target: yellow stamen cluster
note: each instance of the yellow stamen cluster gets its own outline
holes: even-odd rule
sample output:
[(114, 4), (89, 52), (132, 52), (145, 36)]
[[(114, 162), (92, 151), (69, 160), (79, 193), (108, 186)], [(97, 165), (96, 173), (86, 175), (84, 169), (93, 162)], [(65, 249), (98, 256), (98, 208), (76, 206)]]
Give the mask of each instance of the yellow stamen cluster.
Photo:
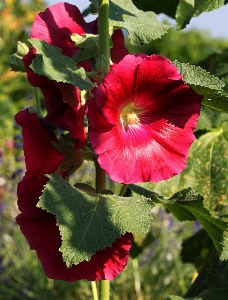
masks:
[(140, 117), (139, 119), (138, 115), (140, 112), (140, 110), (139, 109), (135, 107), (133, 102), (130, 103), (124, 107), (120, 115), (120, 118), (122, 122), (124, 127), (128, 127), (126, 126), (131, 125), (139, 124), (140, 122)]
[(137, 114), (133, 112), (134, 113), (129, 113), (127, 116), (127, 121), (129, 125), (136, 124), (137, 124), (141, 121), (140, 120), (137, 116)]

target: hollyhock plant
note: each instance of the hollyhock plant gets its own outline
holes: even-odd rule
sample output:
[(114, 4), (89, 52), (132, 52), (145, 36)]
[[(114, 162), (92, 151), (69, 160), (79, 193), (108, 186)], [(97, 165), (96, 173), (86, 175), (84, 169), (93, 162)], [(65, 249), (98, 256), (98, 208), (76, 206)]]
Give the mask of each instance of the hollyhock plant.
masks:
[(195, 138), (193, 133), (200, 111), (202, 96), (198, 95), (186, 84), (182, 80), (182, 76), (171, 62), (167, 59), (158, 55), (147, 56), (143, 54), (128, 55), (107, 74), (95, 93), (95, 98), (90, 101), (88, 112), (90, 141), (95, 152), (98, 156), (98, 161), (100, 165), (114, 181), (121, 183), (154, 182), (167, 179), (181, 172), (185, 167), (189, 148)]
[[(84, 279), (91, 281), (93, 299), (110, 300), (110, 281), (120, 274), (127, 264), (131, 249), (133, 277), (136, 296), (125, 290), (118, 297), (143, 298), (146, 287), (145, 279), (139, 277), (137, 258), (141, 259), (148, 244), (156, 238), (156, 233), (151, 235), (153, 225), (152, 210), (158, 212), (161, 205), (181, 222), (198, 219), (212, 240), (220, 258), (228, 259), (226, 240), (227, 222), (218, 217), (225, 193), (222, 189), (226, 178), (225, 162), (220, 159), (217, 166), (213, 154), (224, 157), (227, 151), (224, 139), (228, 130), (224, 119), (210, 110), (214, 109), (228, 113), (228, 98), (223, 89), (225, 84), (220, 79), (197, 66), (170, 60), (160, 55), (129, 54), (124, 45), (123, 28), (127, 33), (126, 39), (129, 49), (134, 50), (141, 46), (151, 52), (152, 41), (159, 39), (168, 32), (169, 26), (158, 21), (151, 4), (152, 11), (144, 11), (139, 1), (91, 0), (91, 10), (98, 13), (98, 18), (90, 23), (86, 23), (77, 7), (63, 2), (51, 6), (37, 15), (31, 30), (31, 48), (20, 43), (16, 52), (11, 58), (13, 67), (20, 71), (22, 56), (30, 84), (40, 89), (44, 97), (47, 113), (43, 120), (39, 96), (36, 92), (37, 115), (27, 109), (16, 114), (16, 121), (22, 128), (23, 144), (26, 172), (18, 187), (18, 205), (20, 212), (16, 219), (31, 249), (35, 250), (42, 264), (46, 276), (55, 280), (74, 281)], [(197, 139), (192, 148), (188, 159), (189, 167), (185, 169), (189, 150), (195, 138), (194, 132), (201, 109), (201, 102), (205, 105), (202, 117), (198, 126)], [(186, 10), (186, 6), (179, 5), (175, 8), (179, 28), (188, 20), (178, 20)], [(221, 180), (220, 189), (211, 190), (211, 184)], [(224, 75), (218, 67), (213, 68), (214, 74)], [(159, 182), (163, 182), (137, 186), (137, 182)], [(199, 183), (201, 176), (205, 176), (206, 183)], [(97, 280), (102, 280), (97, 291)], [(127, 273), (119, 282), (129, 277)], [(199, 5), (199, 12), (206, 10)], [(113, 180), (107, 182), (107, 174)], [(179, 177), (173, 177), (185, 170)]]
[(16, 122), (22, 126), (23, 143), (26, 167), (27, 171), (23, 179), (18, 186), (18, 207), (21, 212), (16, 219), (23, 233), (27, 239), (31, 249), (36, 250), (38, 256), (43, 266), (45, 274), (50, 278), (57, 280), (76, 281), (74, 280), (86, 279), (92, 281), (105, 279), (110, 280), (117, 276), (125, 267), (129, 257), (129, 250), (131, 246), (131, 234), (127, 233), (116, 240), (112, 246), (100, 251), (93, 255), (89, 261), (83, 261), (79, 264), (68, 269), (63, 261), (59, 250), (61, 243), (61, 238), (59, 230), (56, 224), (55, 216), (37, 207), (36, 206), (44, 186), (48, 180), (44, 175), (55, 172), (64, 157), (61, 153), (56, 150), (52, 145), (53, 142), (57, 143), (58, 141), (54, 135), (45, 130), (36, 114), (30, 113), (27, 109), (16, 114)]

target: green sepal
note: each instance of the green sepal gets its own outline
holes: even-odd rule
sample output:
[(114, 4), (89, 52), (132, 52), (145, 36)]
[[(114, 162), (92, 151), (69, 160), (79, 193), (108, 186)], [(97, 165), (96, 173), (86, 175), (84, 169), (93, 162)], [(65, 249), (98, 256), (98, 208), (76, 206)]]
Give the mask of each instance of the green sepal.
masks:
[(37, 206), (55, 215), (62, 239), (62, 244), (60, 248), (63, 259), (66, 263), (67, 267), (71, 267), (74, 264), (78, 264), (83, 261), (89, 261), (92, 255), (98, 251), (112, 246), (113, 242), (122, 235), (129, 232), (145, 235), (150, 225), (152, 217), (150, 212), (154, 205), (152, 201), (144, 197), (119, 197), (115, 195), (94, 194), (74, 187), (66, 181), (58, 174), (48, 175), (49, 181), (46, 185)]
[(30, 66), (35, 73), (41, 75), (45, 76), (51, 80), (59, 82), (68, 83), (78, 87), (81, 90), (87, 90), (95, 85), (86, 77), (85, 69), (78, 67), (77, 68), (76, 64), (70, 57), (62, 55), (62, 50), (52, 45), (38, 39), (29, 40), (36, 50), (36, 58), (34, 58)]
[(82, 35), (76, 34), (72, 34), (71, 36), (71, 40), (75, 42), (75, 46), (79, 48), (79, 49), (73, 57), (72, 59), (77, 62), (79, 62), (90, 59), (91, 58), (97, 56), (99, 45), (99, 35), (87, 34)]
[(17, 43), (17, 50), (15, 54), (10, 55), (10, 60), (9, 64), (13, 71), (17, 71), (26, 72), (26, 69), (24, 65), (22, 60), (25, 54), (26, 55), (28, 53), (29, 49), (27, 45), (26, 44), (19, 41)]

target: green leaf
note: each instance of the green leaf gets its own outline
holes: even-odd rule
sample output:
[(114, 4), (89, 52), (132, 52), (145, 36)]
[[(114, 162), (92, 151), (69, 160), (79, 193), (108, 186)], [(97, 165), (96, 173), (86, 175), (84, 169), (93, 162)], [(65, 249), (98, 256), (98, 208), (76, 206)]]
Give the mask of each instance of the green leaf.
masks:
[(211, 211), (218, 211), (221, 205), (228, 205), (228, 188), (227, 181), (228, 159), (227, 161), (228, 153), (228, 133), (227, 122), (224, 122), (220, 128), (215, 128), (211, 131), (203, 135), (192, 144), (187, 161), (187, 168), (180, 174), (166, 181), (159, 182), (154, 184), (147, 184), (146, 186), (156, 192), (170, 197), (175, 191), (186, 188), (190, 186), (198, 191), (204, 198), (204, 205)]
[[(216, 69), (215, 70), (215, 75), (221, 79), (225, 84), (224, 90), (227, 92), (228, 92), (228, 63), (219, 63)], [(227, 54), (225, 51), (224, 55), (227, 61)]]
[(128, 232), (137, 233), (143, 235), (147, 233), (152, 218), (150, 212), (151, 209), (154, 205), (152, 201), (143, 197), (119, 197), (115, 195), (105, 195), (89, 193), (80, 189), (73, 187), (58, 174), (53, 174), (49, 176), (50, 180), (46, 185), (43, 193), (37, 206), (46, 210), (56, 216), (59, 228), (62, 238), (62, 244), (60, 250), (63, 254), (63, 259), (68, 267), (74, 264), (78, 264), (84, 260), (89, 261), (92, 255), (98, 251), (112, 246), (113, 242), (122, 235)]
[[(133, 4), (131, 0), (111, 0), (110, 3), (110, 15), (109, 13), (110, 21), (110, 26), (116, 28), (124, 28), (128, 31), (130, 39), (132, 45), (134, 45), (138, 47), (147, 43), (151, 41), (159, 38), (166, 33), (170, 26), (159, 22), (155, 13), (153, 12), (144, 12), (140, 10)], [(98, 0), (90, 0), (95, 7), (98, 8)]]
[(181, 257), (183, 262), (186, 263), (193, 263), (197, 269), (198, 271), (203, 266), (206, 260), (212, 251), (215, 249), (213, 243), (211, 239), (204, 229), (198, 230), (195, 234), (188, 238), (183, 241), (181, 249)]
[(204, 207), (203, 202), (203, 197), (197, 192), (196, 192), (190, 188), (188, 188), (175, 193), (170, 199), (165, 199), (157, 194), (157, 195), (152, 194), (152, 200), (156, 203), (161, 203), (180, 221), (185, 221), (187, 220), (192, 221), (198, 219), (202, 225), (211, 238), (219, 255), (223, 259), (228, 259), (228, 253), (226, 252), (226, 248), (223, 247), (225, 242), (226, 242), (225, 233), (228, 227), (226, 222), (222, 220), (211, 215), (209, 211)]
[(216, 110), (210, 108), (206, 106), (202, 105), (200, 115), (197, 124), (197, 130), (201, 130), (205, 129), (209, 131), (211, 130), (211, 128), (220, 126), (220, 125), (226, 121), (228, 121), (228, 114), (226, 113), (222, 113)]
[(188, 24), (192, 17), (195, 17), (199, 15), (204, 12), (208, 12), (218, 8), (222, 6), (227, 3), (227, 1), (221, 0), (168, 0), (170, 1), (164, 0), (159, 1), (155, 0), (133, 0), (133, 3), (140, 9), (146, 11), (153, 11), (157, 14), (162, 13), (166, 14), (171, 17), (176, 19), (178, 29), (184, 28)]
[[(228, 260), (220, 261), (218, 256), (215, 250), (213, 250), (207, 259), (205, 263), (200, 269), (198, 276), (190, 287), (185, 295), (185, 299), (194, 299), (195, 295), (203, 296), (203, 293), (207, 291), (216, 289), (215, 292), (217, 291), (219, 296), (220, 288), (227, 288), (228, 266)], [(227, 299), (227, 290), (223, 289), (220, 290), (223, 291)], [(221, 300), (225, 298), (215, 297), (211, 299)], [(202, 299), (207, 299), (206, 297)], [(211, 297), (214, 294), (212, 293)]]
[(227, 300), (228, 290), (228, 288), (218, 288), (216, 289), (212, 289), (206, 290), (201, 293), (198, 295), (194, 297), (185, 297), (183, 298), (178, 296), (174, 296), (172, 295), (165, 299), (168, 300)]
[[(157, 196), (159, 195), (158, 194), (150, 190), (145, 188), (146, 187), (142, 187), (138, 185), (132, 184), (130, 184), (128, 185), (131, 190), (138, 194), (147, 198), (151, 198), (153, 195)], [(163, 196), (158, 196), (160, 197), (161, 197)]]
[(199, 15), (204, 12), (208, 12), (213, 10), (219, 8), (224, 5), (224, 0), (209, 0), (211, 1), (205, 0), (180, 0), (180, 1), (177, 7), (176, 14), (177, 29), (179, 29), (183, 28), (188, 24), (192, 17), (195, 17)]
[(158, 0), (160, 1), (154, 0), (149, 0), (151, 1), (145, 0), (133, 0), (133, 2), (137, 7), (137, 8), (142, 10), (145, 11), (152, 11), (156, 13), (157, 14), (163, 13), (173, 18), (175, 18), (176, 9), (178, 4), (179, 4), (179, 0), (168, 0), (170, 1), (164, 0)]
[(79, 62), (90, 59), (91, 58), (95, 56), (96, 56), (98, 50), (99, 44), (99, 35), (87, 34), (82, 35), (76, 34), (72, 34), (71, 36), (71, 40), (75, 42), (75, 44), (79, 49), (76, 53), (73, 58), (74, 61)]
[(165, 299), (168, 300), (186, 300), (184, 298), (177, 296), (172, 295), (167, 298)]
[(200, 67), (193, 66), (186, 63), (181, 63), (177, 61), (172, 62), (183, 76), (183, 80), (197, 93), (204, 96), (202, 103), (206, 106), (213, 108), (222, 112), (228, 112), (228, 95), (224, 94), (222, 88), (225, 84), (218, 78), (212, 75), (204, 70)]
[(87, 90), (95, 85), (86, 78), (86, 74), (84, 69), (80, 67), (78, 68), (75, 63), (72, 59), (66, 56), (62, 55), (62, 50), (52, 45), (38, 39), (29, 40), (36, 50), (37, 55), (35, 59), (33, 59), (31, 66), (30, 66), (36, 74), (43, 75), (49, 78), (50, 80), (54, 80), (58, 82), (68, 83), (78, 87), (81, 90)]

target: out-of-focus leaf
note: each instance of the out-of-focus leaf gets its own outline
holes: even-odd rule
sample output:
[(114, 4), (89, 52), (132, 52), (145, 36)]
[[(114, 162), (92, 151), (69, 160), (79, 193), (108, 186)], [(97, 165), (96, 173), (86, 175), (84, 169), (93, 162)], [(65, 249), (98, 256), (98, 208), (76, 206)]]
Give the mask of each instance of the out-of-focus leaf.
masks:
[(197, 127), (196, 130), (203, 130), (205, 129), (210, 132), (211, 128), (220, 126), (223, 122), (228, 121), (228, 114), (226, 113), (222, 113), (209, 107), (202, 105), (200, 115), (197, 123)]
[[(188, 290), (183, 299), (196, 299), (193, 297), (201, 297), (201, 299), (206, 299), (219, 300), (221, 299), (226, 300), (228, 292), (227, 284), (228, 270), (228, 261), (220, 261), (217, 255), (216, 251), (213, 251), (208, 258), (206, 262), (199, 272), (198, 276)], [(212, 298), (206, 298), (210, 295), (205, 292), (207, 291), (208, 292), (213, 289), (214, 290), (211, 294)]]
[(133, 236), (132, 245), (130, 250), (130, 254), (132, 258), (135, 258), (139, 256), (139, 254), (141, 254), (145, 248), (149, 245), (155, 240), (153, 236), (152, 235), (151, 231), (148, 231), (145, 237), (144, 237), (141, 235), (134, 234)]
[(192, 144), (187, 161), (187, 168), (180, 174), (168, 180), (155, 183), (149, 183), (145, 186), (153, 191), (166, 196), (170, 196), (178, 190), (186, 188), (190, 186), (201, 194), (204, 198), (205, 206), (211, 211), (219, 210), (219, 207), (223, 205), (228, 205), (228, 188), (227, 181), (228, 159), (227, 161), (228, 153), (228, 123), (224, 122), (220, 128), (215, 128), (203, 135)]
[(219, 288), (215, 289), (212, 289), (203, 291), (203, 292), (198, 295), (194, 297), (184, 297), (184, 298), (177, 296), (170, 296), (165, 300), (227, 300), (228, 290), (228, 288)]
[(208, 12), (213, 10), (219, 8), (224, 5), (224, 0), (209, 0), (211, 1), (205, 0), (193, 0), (195, 1), (187, 0), (180, 0), (180, 1), (177, 7), (176, 14), (175, 18), (176, 18), (177, 25), (177, 29), (179, 29), (183, 28), (188, 24), (192, 17), (195, 17), (199, 15), (204, 12)]
[(213, 242), (207, 233), (204, 229), (201, 229), (192, 236), (184, 240), (182, 244), (181, 255), (182, 261), (185, 263), (189, 263), (187, 262), (193, 263), (198, 270), (200, 269), (205, 262), (211, 252), (214, 248)]
[(189, 22), (192, 18), (197, 16), (204, 12), (208, 12), (221, 7), (222, 6), (227, 3), (227, 1), (221, 0), (168, 0), (170, 1), (164, 0), (157, 1), (155, 0), (133, 0), (133, 3), (140, 9), (146, 11), (152, 11), (156, 13), (156, 14), (163, 13), (171, 17), (176, 19), (178, 29), (184, 28)]

